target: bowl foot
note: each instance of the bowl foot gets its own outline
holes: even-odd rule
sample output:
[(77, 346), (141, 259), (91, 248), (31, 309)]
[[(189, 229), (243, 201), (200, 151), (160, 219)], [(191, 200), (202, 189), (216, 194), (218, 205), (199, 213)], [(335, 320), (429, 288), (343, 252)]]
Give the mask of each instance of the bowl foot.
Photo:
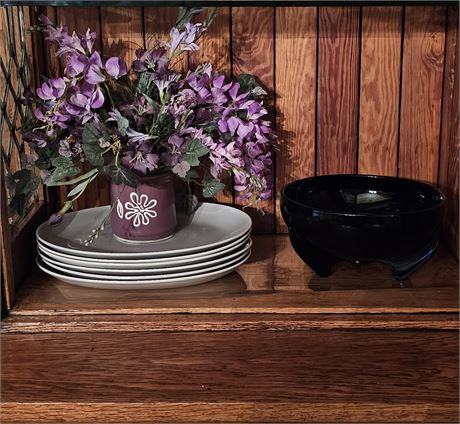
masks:
[(331, 274), (333, 265), (340, 260), (332, 255), (310, 244), (306, 241), (301, 239), (294, 229), (290, 229), (289, 234), (291, 243), (294, 249), (299, 256), (315, 273), (321, 277), (327, 277)]
[(413, 256), (413, 257), (404, 261), (387, 261), (385, 262), (393, 268), (393, 276), (395, 279), (402, 280), (408, 277), (426, 263), (433, 255), (439, 243), (437, 240), (432, 246), (428, 247), (425, 251)]

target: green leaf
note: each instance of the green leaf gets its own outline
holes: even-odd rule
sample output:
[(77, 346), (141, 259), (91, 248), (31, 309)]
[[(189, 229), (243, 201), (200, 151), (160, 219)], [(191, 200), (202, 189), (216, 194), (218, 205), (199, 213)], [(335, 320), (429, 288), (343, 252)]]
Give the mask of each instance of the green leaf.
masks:
[(9, 207), (15, 211), (21, 216), (24, 216), (28, 199), (26, 195), (22, 194), (18, 195), (14, 195), (9, 204)]
[(70, 158), (59, 156), (51, 159), (51, 163), (55, 168), (52, 175), (52, 182), (57, 182), (63, 180), (64, 178), (73, 176), (78, 174), (81, 170), (76, 166), (75, 166)]
[(240, 74), (237, 78), (238, 83), (240, 84), (240, 88), (242, 92), (249, 92), (255, 97), (259, 97), (263, 96), (267, 94), (259, 84), (254, 76), (249, 74)]
[(174, 120), (169, 113), (163, 113), (157, 116), (156, 120), (152, 126), (149, 131), (149, 135), (157, 139), (164, 139), (168, 137), (175, 129), (174, 124)]
[(139, 93), (146, 94), (150, 94), (151, 93), (152, 81), (149, 76), (146, 72), (144, 72), (140, 74), (136, 88), (136, 91), (139, 95)]
[(105, 170), (110, 177), (111, 177), (113, 182), (118, 185), (124, 184), (133, 187), (137, 187), (138, 179), (137, 175), (127, 169), (123, 167), (118, 167), (115, 165), (109, 165)]
[(72, 197), (84, 191), (91, 181), (93, 181), (97, 176), (97, 169), (96, 171), (95, 169), (96, 173), (92, 175), (88, 178), (82, 181), (67, 194), (67, 198)]
[(46, 148), (40, 148), (38, 152), (38, 158), (35, 162), (34, 164), (38, 169), (42, 170), (46, 170), (50, 168), (51, 164), (51, 157), (52, 153), (50, 149)]
[(98, 167), (103, 165), (104, 164), (104, 160), (102, 156), (102, 154), (103, 150), (100, 148), (99, 144), (89, 144), (84, 142), (81, 146), (87, 160), (94, 166)]
[(114, 112), (116, 116), (117, 126), (118, 124), (118, 130), (121, 135), (124, 136), (126, 135), (126, 130), (127, 130), (129, 126), (129, 122), (128, 119), (121, 115), (121, 113), (116, 109), (115, 108)]
[(190, 154), (195, 156), (200, 157), (208, 153), (209, 149), (201, 143), (199, 139), (196, 138), (191, 140), (191, 142), (187, 145), (186, 150), (186, 154)]
[(26, 178), (26, 179), (30, 179), (32, 177), (33, 173), (30, 169), (21, 169), (13, 174), (12, 177), (14, 181), (15, 181)]
[(201, 143), (200, 140), (195, 138), (187, 145), (185, 152), (185, 160), (192, 166), (199, 166), (199, 157), (203, 156), (209, 152), (208, 148)]
[(204, 133), (212, 135), (218, 128), (218, 124), (215, 122), (210, 122), (205, 124), (202, 126)]
[(217, 180), (212, 178), (210, 178), (204, 181), (203, 192), (203, 196), (207, 198), (214, 197), (221, 191), (225, 188), (225, 184), (224, 184)]
[(54, 182), (47, 184), (49, 186), (58, 186), (71, 185), (76, 184), (91, 177), (99, 172), (98, 169), (92, 169), (92, 170), (76, 178), (67, 181), (59, 182), (54, 183)]
[(104, 160), (102, 156), (103, 151), (101, 147), (101, 142), (109, 142), (110, 137), (105, 127), (98, 128), (92, 124), (86, 124), (83, 131), (83, 138), (82, 149), (85, 154), (87, 160), (94, 166), (98, 167), (104, 165)]
[(187, 172), (186, 177), (187, 180), (195, 179), (199, 178), (199, 175), (197, 171), (193, 169), (191, 169)]
[(15, 195), (19, 195), (23, 194), (26, 196), (33, 194), (37, 190), (40, 185), (41, 180), (39, 177), (33, 176), (34, 177), (20, 179), (15, 188)]

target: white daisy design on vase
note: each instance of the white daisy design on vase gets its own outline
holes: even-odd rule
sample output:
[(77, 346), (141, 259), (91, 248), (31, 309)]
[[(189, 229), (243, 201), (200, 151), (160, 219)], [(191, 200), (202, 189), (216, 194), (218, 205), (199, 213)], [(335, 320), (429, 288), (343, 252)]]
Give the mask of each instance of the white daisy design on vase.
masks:
[(137, 193), (133, 192), (130, 195), (131, 202), (127, 201), (124, 206), (127, 212), (125, 214), (125, 219), (132, 220), (134, 227), (138, 227), (142, 224), (143, 225), (148, 225), (150, 221), (150, 218), (155, 218), (157, 214), (154, 208), (158, 202), (154, 199), (149, 199), (146, 194), (141, 194), (140, 197)]

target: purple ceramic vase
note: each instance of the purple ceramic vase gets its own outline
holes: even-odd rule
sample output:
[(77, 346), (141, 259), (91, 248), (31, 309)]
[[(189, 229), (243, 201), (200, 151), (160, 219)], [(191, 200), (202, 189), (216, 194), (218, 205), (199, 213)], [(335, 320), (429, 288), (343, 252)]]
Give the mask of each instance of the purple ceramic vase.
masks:
[(143, 243), (163, 240), (170, 237), (174, 234), (177, 222), (176, 218), (174, 184), (172, 173), (165, 173), (141, 178), (136, 188), (125, 185), (117, 185), (111, 182), (111, 201), (114, 205), (111, 215), (111, 221), (113, 234), (122, 241), (134, 243)]

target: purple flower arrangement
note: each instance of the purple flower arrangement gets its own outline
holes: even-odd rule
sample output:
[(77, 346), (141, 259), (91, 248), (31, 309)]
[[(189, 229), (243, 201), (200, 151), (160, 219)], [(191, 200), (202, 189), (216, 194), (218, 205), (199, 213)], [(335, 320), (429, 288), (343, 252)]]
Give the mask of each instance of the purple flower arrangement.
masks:
[[(29, 191), (37, 188), (40, 182), (48, 186), (74, 185), (63, 208), (54, 218), (58, 218), (71, 208), (72, 203), (99, 174), (107, 175), (117, 184), (124, 184), (135, 187), (140, 177), (169, 171), (186, 181), (201, 186), (204, 197), (213, 197), (225, 187), (221, 180), (224, 174), (232, 174), (236, 193), (250, 205), (260, 208), (260, 201), (271, 197), (270, 172), (275, 138), (262, 100), (266, 93), (252, 75), (241, 75), (234, 81), (227, 81), (225, 76), (214, 71), (211, 64), (203, 64), (184, 75), (175, 72), (172, 65), (183, 52), (199, 50), (197, 41), (208, 28), (215, 14), (214, 9), (204, 23), (192, 23), (192, 17), (203, 9), (182, 9), (178, 20), (170, 32), (169, 40), (156, 42), (152, 49), (138, 49), (130, 69), (120, 57), (103, 58), (94, 48), (96, 34), (88, 29), (85, 34), (70, 33), (66, 27), (54, 25), (45, 15), (40, 17), (41, 27), (47, 39), (57, 45), (57, 55), (65, 60), (64, 76), (49, 79), (38, 88), (35, 96), (31, 93), (24, 98), (24, 103), (33, 105), (33, 118), (24, 129), (23, 136), (35, 151), (34, 164), (40, 171), (40, 177), (36, 177), (34, 171), (12, 176), (17, 186), (11, 206), (20, 212)], [(93, 168), (83, 175), (78, 164), (88, 161)]]

